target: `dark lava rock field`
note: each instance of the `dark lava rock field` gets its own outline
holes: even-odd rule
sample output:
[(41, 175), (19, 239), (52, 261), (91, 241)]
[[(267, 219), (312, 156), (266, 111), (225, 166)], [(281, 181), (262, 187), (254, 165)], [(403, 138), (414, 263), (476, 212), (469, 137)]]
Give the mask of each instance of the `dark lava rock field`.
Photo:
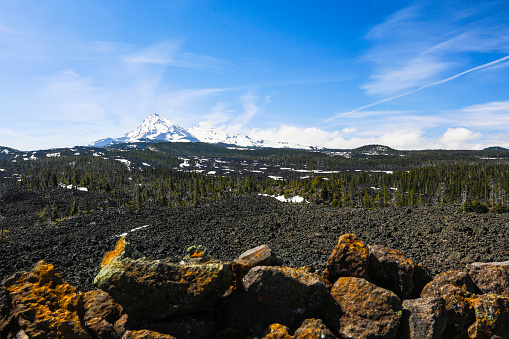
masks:
[[(6, 219), (7, 236), (9, 241), (0, 243), (0, 281), (19, 271), (28, 270), (41, 259), (52, 264), (65, 280), (83, 291), (93, 289), (92, 283), (104, 253), (114, 248), (119, 235), (129, 231), (128, 239), (135, 248), (148, 258), (155, 259), (168, 257), (177, 263), (182, 258), (187, 247), (194, 245), (205, 245), (214, 258), (230, 261), (246, 250), (266, 243), (282, 258), (286, 265), (294, 267), (309, 265), (321, 272), (340, 235), (347, 233), (355, 233), (368, 244), (378, 244), (399, 250), (413, 261), (426, 265), (434, 274), (447, 270), (463, 268), (467, 262), (509, 261), (509, 214), (479, 214), (458, 212), (458, 206), (449, 205), (396, 208), (373, 210), (328, 208), (307, 204), (282, 203), (270, 197), (246, 196), (194, 207), (190, 206), (169, 208), (147, 207), (137, 212), (128, 213), (124, 208), (107, 209), (73, 217), (51, 224), (39, 224), (36, 216), (45, 206), (43, 193), (17, 187), (8, 189), (3, 196), (2, 212)], [(52, 193), (72, 202), (74, 198), (93, 201), (101, 198), (101, 194), (62, 189)]]

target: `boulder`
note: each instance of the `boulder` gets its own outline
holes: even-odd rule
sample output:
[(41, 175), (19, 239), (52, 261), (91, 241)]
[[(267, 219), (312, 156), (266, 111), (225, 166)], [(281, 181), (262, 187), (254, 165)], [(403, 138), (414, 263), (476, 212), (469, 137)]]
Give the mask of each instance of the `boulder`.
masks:
[[(230, 264), (212, 260), (202, 263), (193, 262), (176, 264), (165, 260), (148, 260), (144, 258), (134, 259), (124, 255), (107, 255), (104, 260), (99, 273), (94, 280), (95, 286), (107, 292), (118, 302), (133, 321), (145, 320), (149, 322), (163, 319), (173, 316), (180, 316), (196, 312), (212, 310), (232, 284), (233, 276)], [(129, 252), (125, 249), (130, 245), (124, 239), (120, 239), (114, 252), (121, 254)]]
[(286, 326), (279, 324), (271, 324), (260, 336), (256, 336), (252, 339), (259, 339), (257, 338), (264, 339), (291, 339), (292, 337), (289, 333), (289, 328)]
[(402, 307), (401, 302), (397, 295), (386, 289), (377, 286), (362, 278), (350, 277), (341, 277), (335, 283), (331, 291), (331, 295), (339, 305), (343, 313), (340, 319), (340, 334), (345, 338), (381, 338), (388, 339), (396, 337), (401, 319), (402, 311)]
[(135, 331), (126, 331), (126, 332), (122, 337), (122, 339), (176, 339), (176, 338), (170, 335), (162, 334), (154, 331), (146, 330), (137, 330)]
[(108, 322), (113, 324), (122, 316), (123, 310), (121, 306), (112, 299), (110, 295), (106, 292), (97, 288), (96, 290), (90, 291), (84, 294), (84, 305), (85, 313), (84, 317), (85, 321), (89, 320), (93, 318), (100, 318), (104, 319)]
[(83, 326), (83, 294), (75, 288), (65, 282), (54, 270), (54, 266), (40, 260), (30, 272), (17, 273), (10, 278), (4, 281), (4, 287), (7, 302), (10, 307), (12, 315), (20, 329), (30, 338), (92, 338)]
[(369, 254), (368, 248), (361, 239), (354, 234), (343, 234), (338, 240), (337, 244), (327, 261), (325, 270), (323, 272), (323, 278), (332, 286), (339, 277), (366, 277), (369, 260), (368, 258)]
[(402, 304), (403, 308), (403, 313), (400, 332), (400, 339), (439, 339), (441, 338), (447, 324), (447, 314), (445, 300), (440, 297), (430, 297), (428, 298), (421, 298), (404, 300)]
[(503, 297), (492, 294), (485, 294), (473, 300), (473, 304), (475, 311), (475, 323), (468, 328), (468, 333), (471, 339), (496, 338), (509, 338), (509, 297)]
[(409, 259), (404, 256), (401, 252), (378, 245), (368, 246), (369, 250), (369, 264), (368, 269), (369, 281), (376, 285), (392, 291), (401, 299), (406, 299), (411, 296), (414, 287), (413, 282), (414, 263)]
[(483, 293), (490, 293), (499, 295), (509, 297), (509, 262), (506, 263), (474, 263), (467, 265), (466, 269), (473, 281), (482, 292)]
[(313, 319), (306, 319), (301, 325), (294, 333), (293, 339), (336, 339), (336, 337), (324, 324), (321, 319), (317, 319), (311, 318)]
[(234, 276), (234, 286), (237, 287), (241, 283), (242, 279), (247, 273), (250, 269), (256, 266), (278, 266), (282, 265), (282, 260), (274, 254), (271, 249), (268, 245), (261, 245), (243, 253), (236, 259), (232, 263), (232, 269)]
[(117, 333), (114, 327), (115, 322), (121, 317), (123, 310), (121, 306), (113, 300), (109, 294), (104, 291), (98, 289), (85, 293), (84, 298), (84, 305), (85, 313), (84, 318), (87, 329), (97, 338), (120, 338), (122, 333)]
[(455, 283), (461, 287), (452, 284), (441, 282), (440, 279), (459, 272), (454, 272), (450, 274), (442, 274), (438, 276), (424, 288), (421, 296), (422, 298), (431, 297), (440, 297), (444, 299), (447, 313), (447, 324), (442, 337), (454, 339), (464, 338), (468, 338), (468, 328), (475, 322), (475, 314), (472, 302), (478, 296), (468, 291), (466, 286), (470, 283), (464, 281), (451, 279), (451, 282)]
[(430, 282), (424, 287), (421, 293), (421, 297), (432, 296), (440, 296), (440, 288), (448, 284), (454, 286), (463, 290), (467, 292), (477, 294), (481, 292), (475, 285), (468, 273), (460, 271), (448, 271), (439, 274)]
[(247, 335), (260, 333), (270, 325), (276, 323), (286, 326), (293, 330), (299, 327), (303, 320), (315, 317), (321, 310), (330, 296), (326, 287), (320, 276), (297, 269), (287, 267), (265, 266), (258, 266), (251, 269), (242, 280), (242, 284), (224, 302), (220, 316), (223, 328), (231, 327)]

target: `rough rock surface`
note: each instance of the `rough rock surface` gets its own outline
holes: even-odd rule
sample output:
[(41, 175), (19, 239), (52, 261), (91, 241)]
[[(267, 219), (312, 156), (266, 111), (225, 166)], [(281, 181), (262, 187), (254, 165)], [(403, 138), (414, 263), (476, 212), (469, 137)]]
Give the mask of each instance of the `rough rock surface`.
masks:
[(154, 331), (146, 330), (138, 330), (134, 331), (127, 331), (122, 337), (122, 339), (176, 339), (176, 338), (170, 335), (162, 334)]
[[(149, 258), (170, 258), (173, 263), (181, 260), (187, 247), (198, 244), (205, 245), (216, 260), (231, 261), (244, 251), (266, 243), (288, 266), (297, 267), (308, 265), (322, 272), (339, 236), (348, 233), (354, 233), (367, 244), (377, 244), (400, 251), (415, 263), (422, 263), (434, 274), (450, 270), (463, 269), (467, 263), (478, 261), (488, 262), (509, 260), (509, 214), (494, 214), (457, 213), (459, 206), (452, 205), (405, 207), (367, 210), (346, 208), (324, 208), (310, 204), (293, 204), (283, 203), (269, 197), (245, 196), (198, 206), (183, 206), (168, 208), (146, 206), (141, 210), (130, 213), (124, 208), (106, 209), (65, 219), (55, 224), (41, 224), (38, 216), (43, 209), (55, 201), (70, 210), (73, 201), (76, 197), (82, 206), (95, 206), (97, 202), (108, 197), (99, 193), (60, 189), (43, 192), (19, 186), (5, 188), (3, 195), (2, 214), (6, 217), (5, 224), (9, 230), (7, 243), (0, 243), (0, 282), (16, 272), (30, 270), (40, 259), (52, 263), (63, 279), (84, 292), (93, 289), (93, 277), (98, 273), (103, 254), (114, 247), (119, 235), (128, 232), (134, 248)], [(136, 231), (129, 231), (145, 225)]]
[(443, 338), (459, 339), (464, 338), (468, 338), (468, 327), (475, 322), (475, 312), (472, 304), (477, 295), (467, 291), (466, 289), (450, 284), (438, 284), (428, 287), (429, 283), (423, 291), (421, 297), (442, 297), (445, 301), (445, 305), (447, 313), (447, 324), (443, 334)]
[(402, 305), (400, 300), (393, 292), (377, 286), (369, 282), (362, 278), (348, 277), (342, 277), (336, 281), (331, 291), (331, 295), (339, 305), (343, 313), (340, 319), (340, 334), (346, 338), (381, 338), (388, 339), (396, 337), (401, 319), (402, 313)]
[(295, 332), (293, 338), (296, 339), (336, 339), (336, 336), (323, 324), (322, 320), (318, 319), (306, 319), (301, 325)]
[(232, 269), (234, 276), (234, 286), (237, 287), (241, 283), (242, 279), (248, 272), (252, 268), (256, 266), (279, 266), (283, 264), (282, 260), (273, 253), (271, 249), (268, 245), (261, 245), (246, 251), (243, 253), (236, 259), (232, 263)]
[(507, 264), (491, 263), (475, 263), (468, 265), (466, 269), (476, 286), (484, 293), (492, 293), (509, 297), (509, 261)]
[(423, 298), (404, 300), (402, 304), (403, 308), (403, 313), (400, 332), (400, 339), (441, 339), (447, 324), (447, 314), (445, 300), (441, 298)]
[(248, 274), (242, 279), (242, 286), (238, 287), (226, 302), (226, 311), (223, 316), (225, 322), (224, 327), (236, 328), (242, 332), (249, 334), (259, 333), (272, 323), (278, 323), (295, 330), (305, 319), (317, 316), (330, 296), (322, 279), (316, 274), (309, 273), (301, 270), (288, 267), (258, 266), (250, 270)]
[(406, 299), (411, 295), (414, 287), (413, 282), (414, 263), (400, 252), (380, 245), (369, 245), (369, 264), (368, 268), (369, 280), (370, 281), (378, 286), (388, 289), (395, 293), (401, 299)]
[(7, 302), (11, 309), (13, 317), (26, 335), (31, 338), (92, 338), (83, 326), (83, 294), (74, 287), (64, 282), (55, 271), (53, 265), (40, 261), (30, 272), (18, 273), (5, 281), (4, 286)]
[(325, 270), (323, 272), (323, 277), (332, 285), (341, 277), (366, 277), (366, 272), (369, 262), (368, 256), (369, 252), (368, 248), (361, 239), (354, 234), (345, 234), (340, 237), (336, 246), (327, 261)]
[(479, 290), (475, 285), (470, 276), (467, 272), (459, 271), (447, 271), (449, 272), (444, 272), (434, 277), (435, 278), (422, 289), (421, 297), (432, 296), (436, 296), (440, 293), (440, 289), (446, 285), (451, 285), (461, 289), (468, 292), (477, 294), (481, 292)]
[(130, 245), (121, 237), (114, 251), (107, 253), (101, 265), (101, 270), (94, 280), (97, 287), (106, 291), (122, 306), (125, 312), (135, 319), (150, 321), (155, 321), (167, 318), (171, 316), (183, 315), (212, 309), (231, 285), (233, 280), (233, 275), (229, 264), (216, 261), (208, 261), (204, 263), (191, 263), (176, 264), (164, 259), (158, 260), (148, 260), (144, 258), (134, 259), (127, 257), (123, 258), (123, 254), (128, 252), (124, 249)]
[(120, 318), (123, 312), (122, 307), (112, 299), (110, 295), (104, 291), (100, 290), (93, 290), (84, 294), (84, 306), (85, 312), (84, 317), (85, 325), (90, 332), (97, 338), (112, 338), (110, 339), (120, 338), (122, 333), (118, 333), (115, 329), (114, 325)]
[(468, 328), (468, 333), (471, 339), (494, 338), (509, 338), (509, 298), (499, 296), (492, 294), (485, 294), (474, 300), (473, 305), (475, 310), (476, 322)]

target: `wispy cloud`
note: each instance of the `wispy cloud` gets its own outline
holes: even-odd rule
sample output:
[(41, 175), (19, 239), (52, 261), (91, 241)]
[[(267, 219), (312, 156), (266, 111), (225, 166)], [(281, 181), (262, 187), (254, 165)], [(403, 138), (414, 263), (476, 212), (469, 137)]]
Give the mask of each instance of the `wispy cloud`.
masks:
[[(453, 1), (454, 5), (450, 3), (421, 3), (412, 5), (393, 14), (384, 22), (374, 27), (366, 34), (366, 38), (373, 46), (367, 53), (364, 58), (371, 68), (370, 80), (361, 87), (370, 95), (378, 95), (389, 96), (431, 83), (446, 72), (457, 69), (462, 65), (466, 67), (472, 58), (467, 53), (509, 53), (509, 26), (506, 20), (501, 20), (491, 13), (496, 9), (497, 3), (475, 5)], [(493, 7), (489, 16), (485, 10), (489, 7)], [(442, 16), (447, 17), (447, 21), (436, 19)]]
[(364, 109), (368, 108), (387, 102), (415, 93), (424, 89), (451, 81), (460, 77), (467, 74), (505, 62), (509, 60), (509, 55), (488, 63), (478, 66), (472, 68), (449, 77), (420, 87), (416, 89), (397, 95), (366, 105), (358, 108), (351, 111), (339, 114), (322, 122), (322, 123), (326, 123), (338, 118), (360, 111)]
[(458, 123), (456, 124), (466, 127), (474, 127), (478, 129), (488, 129), (506, 131), (509, 129), (509, 101), (502, 101), (500, 102), (492, 102), (465, 107), (458, 110), (444, 112), (445, 115)]
[(185, 52), (182, 50), (183, 46), (183, 41), (165, 41), (145, 48), (131, 55), (124, 57), (124, 61), (130, 63), (150, 64), (159, 65), (180, 67), (205, 70), (219, 70), (225, 63), (224, 61), (210, 56), (201, 55), (189, 52)]

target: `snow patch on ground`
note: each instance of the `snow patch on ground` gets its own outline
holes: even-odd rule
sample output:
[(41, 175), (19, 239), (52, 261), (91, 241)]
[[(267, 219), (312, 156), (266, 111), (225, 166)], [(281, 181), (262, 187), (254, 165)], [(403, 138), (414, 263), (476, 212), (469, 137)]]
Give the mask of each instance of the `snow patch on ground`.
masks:
[(178, 159), (183, 160), (183, 163), (178, 166), (181, 168), (188, 167), (190, 166), (189, 161), (189, 159), (181, 158)]
[(59, 157), (61, 156), (60, 152), (55, 152), (57, 153), (50, 153), (46, 154), (46, 157)]
[(277, 196), (275, 195), (262, 194), (260, 194), (258, 195), (271, 197), (283, 202), (299, 203), (306, 202), (304, 198), (299, 196), (298, 195), (293, 197), (287, 198), (286, 199), (284, 195)]
[(139, 227), (138, 227), (130, 230), (130, 231), (123, 233), (119, 235), (115, 235), (114, 237), (118, 237), (127, 236), (128, 233), (131, 233), (147, 227), (150, 225), (144, 225)]
[(123, 163), (127, 166), (128, 170), (132, 170), (130, 168), (131, 162), (129, 160), (125, 159), (115, 159), (115, 160)]
[(67, 189), (76, 189), (80, 191), (84, 191), (87, 192), (88, 190), (88, 188), (84, 187), (80, 187), (71, 185), (67, 185), (60, 183), (59, 186)]

